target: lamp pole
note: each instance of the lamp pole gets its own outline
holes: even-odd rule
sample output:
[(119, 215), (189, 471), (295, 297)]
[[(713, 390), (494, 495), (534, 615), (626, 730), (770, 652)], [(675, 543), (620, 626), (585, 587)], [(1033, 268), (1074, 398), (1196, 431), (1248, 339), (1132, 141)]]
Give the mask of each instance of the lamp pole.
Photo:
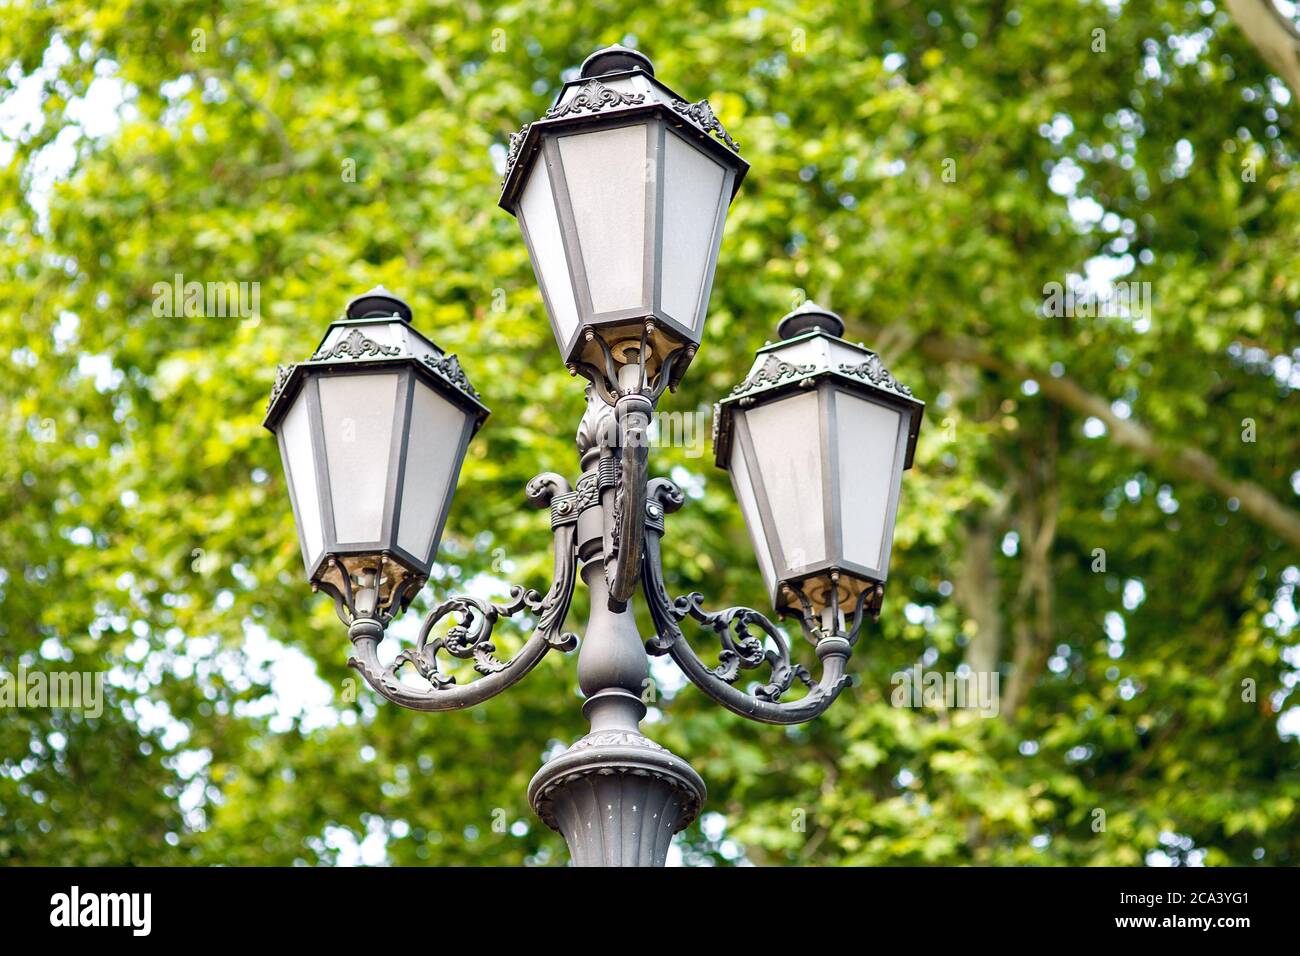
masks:
[[(590, 732), (541, 768), (530, 783), (527, 797), (536, 814), (549, 826), (563, 833), (575, 865), (658, 866), (664, 864), (672, 836), (697, 816), (706, 794), (704, 782), (688, 763), (643, 735), (638, 727), (647, 710), (642, 696), (649, 681), (648, 657), (629, 604), (611, 608), (605, 532), (610, 523), (597, 494), (586, 493), (578, 506), (576, 551), (582, 563), (582, 577), (590, 592), (590, 614), (576, 666)], [(583, 474), (578, 483), (579, 494), (601, 488), (601, 462), (613, 461), (620, 450), (615, 416), (599, 397), (591, 396), (576, 438)], [(647, 520), (662, 522), (662, 507), (652, 501), (645, 506)]]
[[(519, 682), (550, 650), (572, 651), (579, 638), (563, 630), (579, 569), (592, 599), (576, 668), (589, 732), (541, 767), (528, 786), (529, 803), (544, 823), (563, 834), (576, 866), (662, 866), (674, 834), (695, 820), (707, 795), (703, 779), (686, 761), (640, 733), (651, 655), (669, 655), (692, 683), (733, 713), (773, 725), (806, 722), (825, 711), (849, 683), (846, 666), (866, 617), (879, 614), (903, 470), (911, 466), (923, 407), (868, 348), (845, 341), (840, 317), (809, 302), (785, 317), (743, 381), (715, 407), (715, 461), (729, 471), (773, 608), (798, 624), (820, 664), (820, 677), (795, 660), (785, 631), (756, 609), (705, 610), (699, 593), (672, 599), (665, 588), (660, 550), (667, 519), (686, 499), (666, 477), (649, 478), (649, 426), (660, 397), (679, 381), (699, 345), (726, 209), (747, 167), (705, 101), (689, 105), (659, 83), (644, 55), (617, 46), (593, 53), (547, 114), (512, 138), (501, 205), (519, 216), (564, 362), (590, 381), (576, 440), (581, 474), (573, 484), (557, 473), (541, 473), (525, 490), (531, 504), (549, 509), (554, 561), (547, 594), (515, 586), (501, 604), (462, 594), (446, 598), (428, 613), (415, 644), (384, 665), (378, 652), (388, 624), (426, 583), (467, 445), (489, 413), (458, 362), (414, 329), (409, 305), (380, 287), (354, 299), (309, 360), (280, 370), (265, 423), (279, 440), (308, 579), (332, 597), (354, 647), (350, 663), (382, 697), (412, 710), (439, 711), (471, 707)], [(501, 661), (490, 638), (498, 619), (528, 612), (535, 631), (512, 658)], [(681, 630), (688, 618), (719, 642), (716, 665), (703, 662)], [(656, 629), (648, 641), (638, 631), (631, 604), (639, 586)], [(472, 661), (479, 678), (461, 685), (445, 668), (447, 658)], [(767, 681), (744, 691), (736, 685), (743, 673), (765, 668)], [(409, 665), (428, 686), (412, 685), (401, 672)], [(784, 700), (797, 681), (804, 695)]]

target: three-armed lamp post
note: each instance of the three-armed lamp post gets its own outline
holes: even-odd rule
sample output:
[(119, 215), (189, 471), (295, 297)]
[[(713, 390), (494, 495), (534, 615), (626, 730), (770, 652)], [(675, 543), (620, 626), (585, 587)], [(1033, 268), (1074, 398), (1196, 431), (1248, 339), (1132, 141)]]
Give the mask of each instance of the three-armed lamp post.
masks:
[[(704, 609), (699, 593), (671, 600), (664, 585), (660, 551), (666, 516), (683, 506), (682, 492), (666, 478), (647, 479), (647, 431), (658, 398), (680, 380), (700, 344), (727, 208), (748, 167), (706, 102), (688, 103), (657, 81), (647, 57), (616, 45), (593, 54), (544, 116), (511, 138), (501, 205), (519, 219), (564, 363), (591, 382), (577, 438), (582, 474), (574, 484), (549, 471), (528, 483), (527, 499), (549, 509), (554, 551), (553, 583), (545, 595), (515, 586), (506, 604), (453, 595), (430, 611), (415, 643), (386, 668), (376, 654), (387, 625), (426, 583), (468, 443), (489, 414), (458, 362), (412, 328), (410, 307), (380, 287), (353, 300), (308, 361), (280, 370), (265, 423), (279, 441), (307, 572), (313, 587), (331, 594), (355, 648), (351, 663), (384, 698), (415, 711), (446, 711), (475, 705), (521, 680), (550, 649), (573, 650), (579, 639), (563, 630), (579, 568), (591, 595), (591, 612), (576, 668), (591, 732), (541, 767), (529, 786), (529, 802), (544, 822), (564, 835), (576, 865), (663, 865), (673, 835), (695, 819), (705, 797), (705, 784), (689, 764), (639, 732), (649, 655), (670, 655), (694, 685), (735, 713), (770, 724), (800, 723), (823, 713), (849, 682), (845, 667), (866, 616), (879, 614), (902, 475), (911, 464), (923, 406), (867, 348), (844, 341), (841, 318), (809, 303), (782, 319), (777, 342), (760, 349), (748, 376), (715, 409), (716, 464), (729, 471), (774, 610), (797, 621), (820, 662), (820, 679), (792, 659), (786, 633), (753, 608)], [(525, 612), (536, 618), (535, 632), (512, 658), (501, 662), (490, 639), (498, 618)], [(701, 661), (680, 630), (688, 617), (712, 632), (721, 645), (716, 666)], [(644, 641), (629, 604), (639, 583), (657, 632)], [(479, 679), (461, 686), (443, 668), (442, 654), (472, 662)], [(766, 666), (768, 682), (744, 691), (736, 686), (742, 672)], [(398, 674), (408, 663), (428, 686), (413, 686)], [(807, 689), (801, 698), (783, 700), (797, 678)], [(455, 624), (439, 635), (434, 628), (450, 614)]]

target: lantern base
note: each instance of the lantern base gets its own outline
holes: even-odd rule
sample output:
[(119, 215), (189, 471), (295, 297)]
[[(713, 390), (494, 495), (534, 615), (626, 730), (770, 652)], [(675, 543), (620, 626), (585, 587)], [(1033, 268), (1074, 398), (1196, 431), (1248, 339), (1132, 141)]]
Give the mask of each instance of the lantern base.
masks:
[(654, 379), (669, 356), (675, 355), (670, 383), (674, 389), (693, 360), (698, 344), (690, 331), (670, 318), (652, 312), (648, 314), (638, 313), (617, 318), (592, 320), (575, 332), (569, 341), (559, 343), (564, 362), (571, 368), (585, 365), (605, 372), (607, 368), (606, 354), (616, 367), (645, 363), (646, 381)]
[(874, 619), (878, 617), (883, 597), (883, 584), (873, 579), (845, 570), (833, 568), (797, 578), (783, 581), (779, 584), (773, 603), (774, 610), (783, 617), (788, 616), (797, 619), (810, 612), (817, 618), (835, 605), (844, 614), (849, 614), (861, 601)]
[(602, 730), (588, 734), (541, 768), (529, 784), (528, 801), (543, 822), (564, 835), (574, 866), (664, 866), (673, 835), (690, 824), (698, 814), (707, 792), (703, 780), (688, 763), (640, 733), (622, 730)]

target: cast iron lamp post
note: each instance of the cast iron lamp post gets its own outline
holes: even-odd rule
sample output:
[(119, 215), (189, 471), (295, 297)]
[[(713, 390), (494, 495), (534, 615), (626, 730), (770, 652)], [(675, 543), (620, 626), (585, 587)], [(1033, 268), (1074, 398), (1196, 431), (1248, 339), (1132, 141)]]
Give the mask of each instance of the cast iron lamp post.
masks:
[[(553, 582), (547, 594), (515, 586), (504, 604), (458, 594), (431, 609), (415, 643), (385, 667), (377, 654), (387, 626), (427, 580), (467, 445), (489, 413), (456, 360), (413, 329), (410, 307), (380, 287), (353, 299), (308, 361), (279, 370), (265, 422), (279, 441), (308, 578), (332, 597), (355, 649), (350, 662), (384, 698), (415, 711), (444, 711), (473, 706), (521, 680), (550, 649), (573, 650), (579, 638), (563, 629), (579, 570), (591, 594), (591, 610), (576, 670), (591, 731), (540, 768), (528, 788), (529, 803), (544, 822), (564, 835), (576, 865), (663, 865), (674, 834), (695, 819), (705, 798), (705, 784), (688, 763), (640, 733), (649, 655), (669, 655), (697, 687), (735, 713), (772, 725), (805, 722), (825, 711), (850, 681), (845, 668), (866, 616), (879, 615), (902, 476), (912, 461), (923, 405), (887, 371), (874, 352), (843, 340), (841, 318), (809, 302), (785, 317), (743, 381), (715, 407), (716, 463), (730, 473), (774, 610), (797, 622), (821, 663), (818, 679), (793, 659), (787, 634), (754, 608), (704, 609), (701, 594), (669, 598), (660, 557), (666, 517), (684, 504), (684, 494), (667, 478), (648, 479), (647, 430), (658, 399), (680, 379), (700, 343), (726, 211), (747, 166), (704, 100), (690, 105), (656, 80), (648, 58), (615, 46), (591, 55), (545, 116), (511, 138), (501, 205), (519, 218), (564, 362), (591, 382), (577, 440), (582, 475), (573, 484), (549, 471), (531, 480), (525, 492), (532, 505), (549, 508), (554, 554)], [(497, 619), (524, 613), (535, 619), (534, 632), (512, 658), (501, 661), (490, 639)], [(689, 617), (721, 644), (714, 666), (699, 658), (680, 628)], [(639, 583), (656, 629), (647, 641), (639, 634), (630, 604)], [(463, 686), (444, 670), (443, 656), (472, 661), (479, 678)], [(743, 673), (764, 666), (767, 680), (746, 691), (736, 686)], [(399, 672), (408, 664), (428, 686), (409, 684)], [(807, 692), (785, 700), (797, 679)], [(435, 635), (437, 624), (451, 615), (453, 626)]]

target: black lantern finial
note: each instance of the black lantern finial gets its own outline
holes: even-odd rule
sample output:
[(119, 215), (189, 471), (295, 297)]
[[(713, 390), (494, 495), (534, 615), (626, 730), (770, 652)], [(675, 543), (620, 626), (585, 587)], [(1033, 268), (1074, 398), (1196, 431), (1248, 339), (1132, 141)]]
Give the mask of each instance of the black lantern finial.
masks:
[(819, 329), (835, 337), (843, 336), (845, 325), (840, 315), (817, 305), (813, 300), (807, 300), (800, 306), (783, 317), (778, 324), (777, 331), (780, 339), (787, 340), (815, 329)]
[(654, 68), (650, 59), (641, 52), (616, 43), (596, 51), (586, 58), (581, 67), (580, 76), (585, 79), (613, 73), (639, 69), (650, 76), (654, 76)]
[(397, 316), (404, 322), (411, 323), (413, 315), (411, 308), (405, 301), (388, 290), (382, 285), (378, 285), (348, 301), (346, 309), (346, 317), (351, 320), (364, 318)]

